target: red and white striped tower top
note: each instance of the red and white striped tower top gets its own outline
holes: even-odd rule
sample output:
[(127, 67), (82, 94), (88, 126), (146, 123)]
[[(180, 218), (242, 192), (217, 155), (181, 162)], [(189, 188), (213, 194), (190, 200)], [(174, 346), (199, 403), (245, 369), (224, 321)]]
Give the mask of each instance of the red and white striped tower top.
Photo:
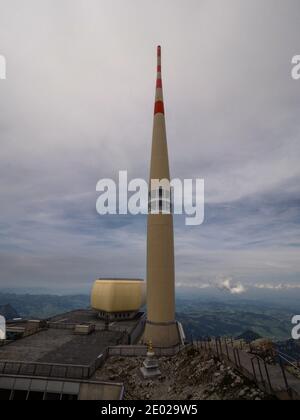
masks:
[(157, 52), (157, 67), (156, 90), (155, 96), (154, 117), (153, 132), (152, 145), (151, 162), (150, 179), (170, 179), (169, 163), (168, 158), (168, 153), (166, 129), (165, 118), (165, 112), (163, 94), (161, 70), (161, 47), (158, 45)]
[(164, 109), (163, 92), (162, 87), (161, 58), (161, 48), (159, 45), (157, 48), (157, 71), (156, 90), (155, 107), (154, 114), (156, 114), (160, 113), (164, 114)]

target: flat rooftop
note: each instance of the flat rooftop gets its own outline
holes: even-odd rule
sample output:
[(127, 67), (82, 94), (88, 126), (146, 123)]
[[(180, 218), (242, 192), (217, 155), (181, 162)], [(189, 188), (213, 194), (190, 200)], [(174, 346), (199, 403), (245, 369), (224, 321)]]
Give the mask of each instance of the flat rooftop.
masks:
[(74, 335), (73, 330), (53, 329), (51, 328), (18, 340), (0, 348), (0, 360), (6, 360), (32, 362), (44, 363), (63, 364), (88, 365), (100, 355), (109, 346), (113, 346), (118, 344), (122, 337), (122, 332), (98, 331), (86, 336)]
[[(82, 324), (92, 324), (96, 325), (96, 329), (104, 329), (105, 325), (105, 322), (97, 317), (97, 312), (91, 309), (85, 310), (76, 310), (63, 314), (58, 315), (47, 320), (52, 324), (55, 323), (68, 325), (84, 323)], [(111, 322), (109, 325), (109, 329), (112, 331), (124, 331), (129, 333), (133, 329), (134, 329), (143, 314), (140, 311), (134, 319), (128, 320), (123, 320), (115, 322)]]
[[(33, 362), (38, 363), (72, 365), (89, 365), (95, 361), (105, 350), (109, 346), (114, 346), (126, 341), (126, 334), (129, 334), (136, 327), (140, 320), (142, 314), (139, 314), (135, 319), (111, 323), (109, 327), (109, 331), (104, 331), (105, 323), (97, 318), (97, 313), (91, 310), (78, 310), (56, 316), (48, 320), (49, 328), (43, 330), (31, 335), (12, 342), (4, 346), (0, 347), (0, 362), (4, 360), (9, 361), (16, 361), (29, 363)], [(96, 327), (96, 331), (88, 335), (75, 335), (72, 327), (77, 324), (94, 324)]]

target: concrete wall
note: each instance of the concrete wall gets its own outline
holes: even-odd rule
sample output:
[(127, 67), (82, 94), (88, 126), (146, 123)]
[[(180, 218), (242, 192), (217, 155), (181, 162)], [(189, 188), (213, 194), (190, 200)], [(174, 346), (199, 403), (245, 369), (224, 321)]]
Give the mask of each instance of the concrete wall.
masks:
[[(137, 357), (146, 357), (147, 351), (147, 346), (115, 346), (113, 347), (109, 347), (108, 350), (108, 357), (116, 356)], [(156, 356), (160, 357), (161, 356), (173, 356), (177, 354), (182, 348), (183, 347), (179, 345), (174, 347), (166, 348), (154, 347), (154, 349)]]
[(99, 401), (108, 400), (121, 400), (123, 396), (123, 384), (115, 384), (103, 383), (101, 384), (85, 383), (80, 386), (79, 400), (86, 400), (84, 401), (93, 400)]

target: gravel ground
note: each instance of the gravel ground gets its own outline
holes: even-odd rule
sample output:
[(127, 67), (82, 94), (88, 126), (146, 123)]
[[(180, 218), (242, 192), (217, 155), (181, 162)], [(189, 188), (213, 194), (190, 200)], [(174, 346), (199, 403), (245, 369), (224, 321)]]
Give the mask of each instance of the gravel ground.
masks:
[(224, 362), (220, 362), (213, 358), (206, 355), (195, 349), (184, 349), (181, 353), (172, 358), (163, 357), (159, 359), (159, 363), (162, 374), (160, 378), (153, 380), (144, 380), (140, 373), (140, 367), (142, 366), (143, 358), (137, 358), (113, 357), (109, 358), (103, 368), (97, 372), (97, 379), (109, 381), (123, 382), (125, 386), (125, 399), (130, 400), (264, 400), (269, 399), (266, 395), (257, 388), (255, 384), (242, 377)]

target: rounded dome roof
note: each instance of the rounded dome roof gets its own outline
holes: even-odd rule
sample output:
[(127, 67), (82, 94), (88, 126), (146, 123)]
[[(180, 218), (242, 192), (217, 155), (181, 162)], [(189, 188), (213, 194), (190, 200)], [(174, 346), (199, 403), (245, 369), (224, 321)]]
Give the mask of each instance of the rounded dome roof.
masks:
[(91, 296), (91, 304), (92, 308), (101, 311), (114, 313), (115, 312), (134, 312), (139, 310), (145, 303), (145, 283), (142, 279), (106, 278), (96, 280), (93, 286)]

